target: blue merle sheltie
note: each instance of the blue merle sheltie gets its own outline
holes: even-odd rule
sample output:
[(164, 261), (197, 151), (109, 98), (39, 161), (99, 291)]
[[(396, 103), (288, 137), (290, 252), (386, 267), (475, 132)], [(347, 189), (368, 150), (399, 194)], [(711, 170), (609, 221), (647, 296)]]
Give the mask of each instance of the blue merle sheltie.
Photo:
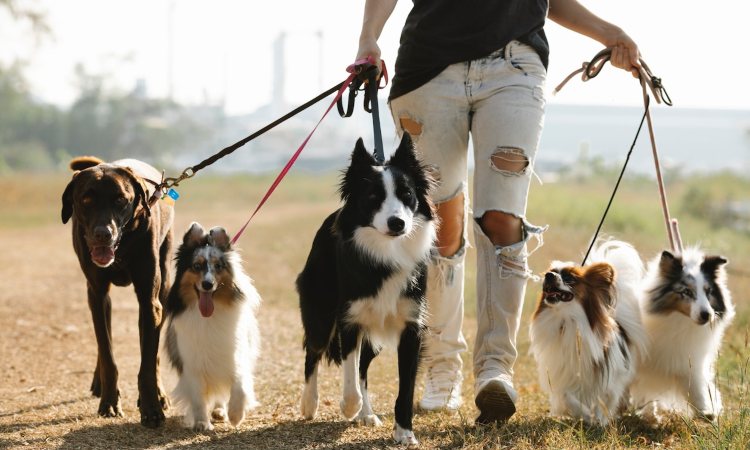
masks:
[(699, 247), (690, 247), (679, 253), (664, 251), (650, 262), (641, 303), (644, 326), (650, 339), (648, 355), (640, 366), (636, 380), (631, 390), (635, 404), (646, 418), (659, 423), (664, 412), (685, 413), (712, 421), (717, 419), (722, 410), (721, 395), (714, 378), (716, 361), (724, 332), (736, 313), (726, 281), (726, 257), (705, 254)]
[(427, 263), (436, 236), (434, 207), (428, 196), (434, 180), (417, 158), (411, 138), (406, 132), (394, 154), (385, 164), (379, 164), (366, 150), (360, 138), (355, 145), (349, 166), (344, 172), (339, 188), (343, 206), (326, 218), (315, 237), (306, 264), (297, 281), (304, 332), (305, 366), (305, 385), (300, 411), (307, 420), (315, 416), (318, 404), (317, 379), (318, 365), (322, 357), (343, 367), (343, 398), (340, 404), (343, 415), (349, 420), (356, 420), (370, 426), (381, 425), (380, 419), (373, 412), (367, 393), (367, 371), (372, 360), (385, 345), (397, 347), (399, 380), (399, 390), (395, 406), (394, 438), (401, 444), (418, 445), (412, 430), (413, 398), (425, 327)]
[(229, 237), (223, 228), (215, 227), (208, 231), (195, 222), (190, 225), (177, 252), (177, 273), (167, 301), (166, 310), (168, 319), (165, 343), (167, 355), (180, 376), (172, 394), (176, 405), (184, 414), (186, 426), (202, 432), (214, 429), (211, 420), (228, 421), (235, 426), (240, 425), (248, 411), (258, 405), (255, 395), (253, 373), (259, 351), (259, 333), (255, 314), (260, 302), (260, 298), (249, 277), (243, 270), (240, 256), (231, 245)]

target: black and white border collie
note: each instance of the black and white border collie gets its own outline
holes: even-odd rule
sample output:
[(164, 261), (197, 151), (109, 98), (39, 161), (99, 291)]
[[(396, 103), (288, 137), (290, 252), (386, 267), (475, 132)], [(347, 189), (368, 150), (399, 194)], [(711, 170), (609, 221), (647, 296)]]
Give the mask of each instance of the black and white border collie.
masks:
[(231, 247), (229, 237), (222, 227), (214, 227), (207, 233), (200, 224), (193, 222), (185, 234), (177, 253), (177, 273), (167, 301), (166, 310), (168, 320), (165, 343), (167, 354), (180, 379), (172, 394), (178, 409), (185, 413), (185, 425), (201, 432), (214, 429), (209, 416), (218, 421), (227, 420), (236, 427), (242, 422), (247, 411), (258, 405), (255, 397), (253, 373), (259, 351), (259, 333), (255, 314), (260, 302), (260, 298), (249, 277), (243, 270), (239, 254)]
[(642, 407), (642, 413), (646, 417), (658, 423), (661, 413), (672, 411), (696, 415), (711, 421), (716, 420), (722, 409), (721, 395), (714, 381), (715, 365), (724, 332), (734, 316), (734, 309), (726, 281), (724, 265), (728, 262), (723, 256), (708, 256), (697, 247), (685, 249), (680, 256), (665, 251), (651, 261), (645, 283), (645, 292), (641, 304), (644, 325), (650, 339), (648, 356), (641, 365), (632, 392), (636, 406)]
[(405, 133), (397, 150), (387, 163), (381, 165), (367, 152), (361, 139), (355, 145), (350, 165), (343, 175), (340, 190), (343, 206), (326, 218), (315, 236), (307, 262), (297, 281), (304, 332), (305, 366), (305, 385), (300, 411), (307, 420), (315, 416), (318, 404), (317, 379), (318, 365), (322, 357), (343, 366), (343, 398), (340, 405), (343, 414), (349, 421), (354, 419), (370, 426), (379, 426), (381, 422), (372, 410), (367, 391), (367, 371), (372, 360), (385, 345), (397, 346), (399, 390), (395, 406), (394, 438), (398, 443), (413, 446), (419, 445), (412, 430), (413, 398), (425, 327), (425, 299), (427, 263), (436, 235), (433, 206), (428, 196), (433, 182), (425, 167), (418, 161), (410, 136)]

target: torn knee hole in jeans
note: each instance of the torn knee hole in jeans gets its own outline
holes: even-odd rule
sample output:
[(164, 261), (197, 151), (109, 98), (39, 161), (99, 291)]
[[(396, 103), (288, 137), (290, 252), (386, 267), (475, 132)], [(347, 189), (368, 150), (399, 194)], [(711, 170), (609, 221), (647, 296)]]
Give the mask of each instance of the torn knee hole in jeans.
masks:
[(400, 117), (399, 120), (400, 125), (403, 131), (407, 132), (413, 137), (420, 136), (422, 133), (422, 124), (413, 119), (409, 117)]
[(495, 170), (501, 174), (519, 176), (525, 174), (529, 165), (529, 160), (522, 149), (514, 147), (498, 147), (497, 149), (490, 158), (490, 166)]
[[(527, 258), (542, 246), (544, 245), (543, 234), (548, 228), (548, 226), (537, 226), (528, 222), (525, 217), (521, 217), (522, 223), (523, 239), (518, 243), (508, 246), (495, 246), (495, 251), (499, 272), (501, 278), (508, 278), (514, 276), (530, 279), (534, 281), (539, 281), (539, 277), (530, 270), (527, 263)], [(531, 251), (527, 251), (526, 244), (532, 237), (536, 239), (536, 246)]]

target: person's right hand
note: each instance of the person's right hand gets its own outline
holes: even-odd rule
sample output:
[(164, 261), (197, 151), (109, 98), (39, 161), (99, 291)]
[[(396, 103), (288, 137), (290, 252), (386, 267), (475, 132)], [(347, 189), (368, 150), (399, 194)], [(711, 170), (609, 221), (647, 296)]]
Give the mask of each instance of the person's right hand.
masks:
[(369, 55), (373, 58), (378, 72), (377, 76), (379, 79), (380, 75), (382, 62), (381, 61), (381, 51), (378, 45), (376, 40), (368, 38), (369, 39), (360, 39), (359, 47), (355, 61), (367, 58)]

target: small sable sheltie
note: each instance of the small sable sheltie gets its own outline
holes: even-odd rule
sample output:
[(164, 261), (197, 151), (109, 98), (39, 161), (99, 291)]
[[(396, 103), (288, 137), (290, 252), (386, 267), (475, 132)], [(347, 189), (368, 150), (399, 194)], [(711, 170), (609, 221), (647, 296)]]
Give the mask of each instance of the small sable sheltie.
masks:
[(671, 410), (689, 414), (695, 413), (706, 420), (715, 420), (722, 410), (721, 395), (714, 382), (714, 366), (725, 330), (734, 316), (734, 309), (726, 282), (725, 265), (728, 260), (720, 256), (707, 256), (697, 248), (691, 248), (678, 255), (665, 251), (650, 262), (641, 305), (644, 326), (649, 337), (649, 350), (646, 358), (640, 365), (636, 383), (631, 387), (635, 405), (641, 408), (644, 416), (656, 422), (660, 421), (660, 412)]
[(224, 228), (214, 227), (207, 233), (199, 223), (192, 223), (185, 235), (176, 257), (177, 273), (167, 301), (166, 310), (168, 321), (165, 345), (169, 359), (179, 375), (179, 380), (172, 394), (177, 407), (184, 412), (186, 425), (200, 431), (213, 429), (209, 414), (217, 421), (228, 421), (235, 427), (242, 422), (247, 411), (258, 405), (254, 391), (253, 373), (259, 350), (259, 335), (255, 311), (259, 305), (260, 298), (249, 277), (243, 270), (240, 257), (231, 247), (229, 238)]
[(412, 430), (413, 398), (425, 327), (425, 297), (427, 264), (436, 234), (433, 207), (428, 195), (433, 181), (417, 158), (409, 135), (405, 133), (399, 147), (387, 163), (380, 166), (366, 150), (361, 139), (357, 141), (348, 169), (343, 174), (340, 189), (343, 206), (326, 218), (315, 236), (307, 262), (297, 281), (304, 332), (305, 366), (305, 385), (300, 411), (307, 420), (315, 416), (318, 404), (317, 380), (318, 364), (324, 354), (330, 362), (343, 365), (343, 398), (340, 405), (344, 416), (371, 426), (382, 424), (371, 408), (367, 391), (367, 373), (370, 363), (385, 344), (398, 347), (399, 391), (395, 406), (394, 438), (400, 443), (413, 446), (418, 444)]
[(530, 330), (531, 348), (537, 363), (540, 386), (549, 394), (551, 415), (568, 416), (590, 423), (604, 425), (615, 419), (628, 404), (628, 389), (636, 372), (636, 364), (646, 347), (646, 337), (640, 320), (639, 303), (639, 288), (643, 275), (643, 265), (636, 251), (625, 242), (609, 241), (594, 249), (590, 257), (591, 263), (583, 267), (569, 263), (553, 262), (551, 268), (545, 275), (542, 295), (532, 319)]

